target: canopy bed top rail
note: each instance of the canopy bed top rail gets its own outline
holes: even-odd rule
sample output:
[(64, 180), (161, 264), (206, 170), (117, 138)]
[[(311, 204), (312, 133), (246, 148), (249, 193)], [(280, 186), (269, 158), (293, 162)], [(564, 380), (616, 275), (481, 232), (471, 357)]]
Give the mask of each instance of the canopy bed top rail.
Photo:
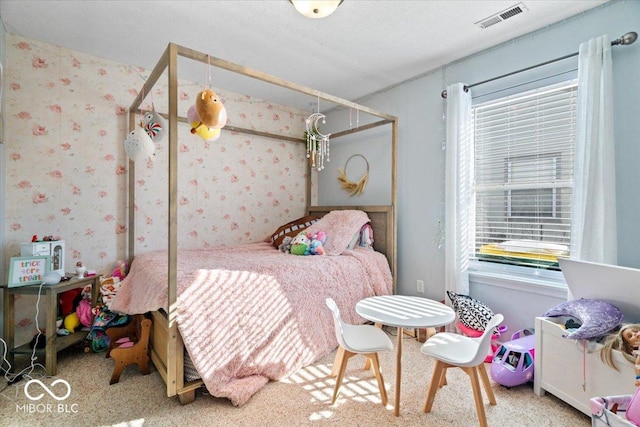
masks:
[[(287, 141), (304, 143), (307, 141), (303, 138), (298, 138), (286, 135), (277, 134), (234, 126), (227, 124), (224, 128), (225, 131), (232, 132), (236, 132)], [(355, 128), (331, 134), (332, 139), (371, 129), (380, 126), (392, 123), (392, 121), (385, 119)], [(151, 110), (138, 108), (132, 112), (135, 114), (143, 115)], [(189, 124), (188, 119), (183, 116), (178, 116), (177, 121), (181, 123)], [(166, 119), (169, 120), (169, 115), (165, 113), (160, 113), (156, 112)]]
[[(133, 101), (129, 110), (131, 112), (138, 109), (146, 96), (168, 66), (172, 56), (180, 56), (201, 62), (208, 65), (213, 66), (253, 78), (288, 89), (295, 91), (363, 112), (391, 121), (396, 121), (397, 117), (376, 110), (333, 95), (316, 90), (306, 86), (291, 82), (275, 76), (246, 67), (188, 48), (170, 42), (165, 51), (147, 79), (142, 89)], [(176, 53), (171, 55), (172, 50)]]

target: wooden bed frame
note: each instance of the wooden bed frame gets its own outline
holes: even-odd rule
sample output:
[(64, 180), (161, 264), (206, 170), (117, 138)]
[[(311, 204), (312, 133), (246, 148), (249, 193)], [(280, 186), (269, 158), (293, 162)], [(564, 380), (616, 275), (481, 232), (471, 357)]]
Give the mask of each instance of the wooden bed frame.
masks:
[[(168, 120), (168, 200), (169, 208), (168, 231), (168, 313), (158, 311), (150, 313), (153, 320), (150, 350), (152, 361), (166, 383), (167, 396), (176, 396), (183, 405), (195, 400), (195, 392), (202, 384), (201, 380), (187, 382), (184, 378), (184, 345), (176, 324), (177, 284), (178, 160), (178, 122), (187, 123), (187, 119), (178, 115), (178, 89), (177, 60), (179, 56), (197, 61), (311, 96), (314, 100), (321, 99), (377, 117), (382, 120), (355, 128), (331, 134), (333, 141), (337, 138), (383, 125), (391, 124), (391, 168), (391, 204), (372, 206), (311, 206), (311, 174), (307, 174), (308, 178), (306, 187), (307, 213), (320, 216), (332, 210), (343, 209), (358, 209), (367, 212), (372, 222), (376, 250), (387, 256), (393, 277), (393, 290), (395, 294), (397, 284), (396, 201), (396, 171), (398, 120), (395, 116), (380, 112), (359, 104), (220, 59), (174, 44), (170, 43), (161, 57), (129, 109), (129, 129), (133, 130), (136, 125), (136, 116), (145, 113), (140, 107), (146, 95), (150, 94), (159, 77), (168, 69), (168, 113), (162, 115)], [(131, 261), (135, 255), (135, 162), (129, 160), (128, 193), (128, 257)], [(224, 131), (233, 131), (282, 140), (304, 143), (302, 136), (298, 138), (231, 126), (225, 126)]]

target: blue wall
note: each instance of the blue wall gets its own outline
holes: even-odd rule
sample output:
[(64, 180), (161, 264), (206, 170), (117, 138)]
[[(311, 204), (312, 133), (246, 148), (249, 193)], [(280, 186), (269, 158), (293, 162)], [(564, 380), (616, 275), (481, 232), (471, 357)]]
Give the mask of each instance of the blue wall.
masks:
[[(576, 52), (581, 42), (606, 33), (614, 40), (629, 31), (640, 32), (640, 1), (613, 1), (576, 16), (448, 65), (390, 89), (359, 100), (362, 104), (399, 116), (398, 190), (398, 293), (444, 299), (444, 261), (442, 227), (444, 216), (444, 152), (441, 147), (444, 137), (442, 117), (443, 105), (440, 93), (449, 84), (457, 82), (474, 83)], [(615, 99), (615, 119), (619, 264), (640, 268), (640, 156), (640, 41), (632, 45), (613, 48)], [(533, 326), (533, 318), (564, 299), (564, 292), (544, 295), (472, 283), (471, 294), (482, 299), (495, 310), (504, 312), (511, 329)], [(416, 293), (417, 279), (425, 281), (425, 294)], [(575, 68), (577, 61), (552, 66)], [(490, 86), (476, 88), (487, 92)], [(544, 70), (535, 70), (528, 78)]]

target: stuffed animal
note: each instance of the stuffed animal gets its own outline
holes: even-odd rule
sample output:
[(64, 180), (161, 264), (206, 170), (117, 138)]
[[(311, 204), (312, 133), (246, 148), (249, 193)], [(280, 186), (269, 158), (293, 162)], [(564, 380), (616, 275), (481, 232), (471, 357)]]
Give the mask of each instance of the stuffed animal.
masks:
[(326, 233), (320, 230), (313, 234), (307, 233), (307, 235), (310, 240), (310, 243), (306, 255), (324, 255), (325, 253), (323, 246), (326, 240)]
[(146, 132), (149, 136), (154, 142), (158, 142), (162, 140), (166, 134), (167, 128), (165, 121), (159, 113), (152, 111), (145, 114), (143, 118), (143, 127)]
[(285, 253), (291, 253), (291, 243), (293, 239), (291, 236), (285, 236), (282, 242), (278, 247), (278, 250)]
[(291, 243), (290, 253), (296, 255), (306, 255), (311, 242), (306, 232), (303, 231), (294, 237)]
[(193, 129), (197, 129), (195, 134), (199, 136), (206, 141), (215, 141), (220, 138), (221, 133), (221, 129), (214, 128), (210, 128), (206, 126), (199, 126), (200, 122), (196, 109), (196, 105), (192, 105), (187, 112), (187, 119), (192, 129), (193, 134)]
[(79, 318), (76, 312), (74, 312), (64, 317), (64, 327), (71, 333), (75, 332), (76, 328), (80, 327), (81, 323)]
[(58, 295), (59, 311), (62, 317), (65, 317), (75, 311), (76, 308), (81, 298), (82, 288), (75, 288), (63, 292)]
[(220, 129), (226, 125), (227, 119), (227, 115), (226, 110), (221, 100), (213, 90), (209, 89), (205, 89), (198, 94), (195, 105), (199, 120), (196, 126), (192, 126), (191, 133), (195, 134), (201, 126)]
[(87, 299), (82, 299), (79, 303), (77, 308), (75, 312), (79, 320), (80, 324), (86, 327), (90, 327), (92, 323), (92, 309), (91, 302)]
[(136, 126), (134, 130), (129, 133), (125, 139), (124, 143), (125, 151), (129, 159), (135, 161), (148, 159), (155, 153), (155, 147), (153, 142), (145, 130), (140, 126)]

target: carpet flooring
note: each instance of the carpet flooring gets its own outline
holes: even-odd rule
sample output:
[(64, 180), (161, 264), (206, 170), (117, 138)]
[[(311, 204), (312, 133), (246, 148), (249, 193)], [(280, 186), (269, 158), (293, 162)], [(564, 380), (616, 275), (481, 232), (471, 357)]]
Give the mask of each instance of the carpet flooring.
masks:
[[(12, 385), (2, 382), (0, 396), (0, 426), (295, 426), (308, 425), (365, 426), (475, 426), (478, 422), (469, 379), (460, 369), (450, 370), (447, 376), (448, 384), (438, 391), (431, 413), (425, 414), (422, 410), (434, 362), (419, 352), (421, 344), (413, 338), (404, 337), (400, 417), (393, 416), (396, 357), (395, 350), (381, 354), (380, 361), (390, 402), (386, 407), (381, 404), (376, 382), (370, 371), (364, 371), (364, 357), (350, 358), (347, 373), (336, 404), (330, 404), (335, 379), (329, 377), (335, 352), (284, 380), (270, 382), (242, 407), (235, 407), (227, 400), (213, 397), (199, 389), (195, 403), (182, 406), (175, 397), (167, 397), (163, 380), (152, 365), (151, 375), (142, 376), (135, 365), (125, 368), (118, 383), (110, 386), (109, 382), (114, 362), (103, 354), (85, 353), (72, 348), (59, 353), (56, 378), (44, 377), (42, 368), (36, 368), (30, 377), (40, 380), (49, 390), (34, 382), (29, 387), (29, 395), (33, 398), (43, 394), (40, 400), (31, 400), (24, 394), (27, 378)], [(490, 406), (485, 396), (485, 410), (489, 426), (575, 427), (592, 426), (590, 418), (551, 395), (536, 396), (530, 383), (508, 389), (492, 382), (498, 405)], [(29, 365), (29, 358), (16, 361), (16, 370)], [(70, 394), (62, 400), (68, 389), (61, 379), (69, 384)], [(391, 335), (396, 331), (384, 329)]]

